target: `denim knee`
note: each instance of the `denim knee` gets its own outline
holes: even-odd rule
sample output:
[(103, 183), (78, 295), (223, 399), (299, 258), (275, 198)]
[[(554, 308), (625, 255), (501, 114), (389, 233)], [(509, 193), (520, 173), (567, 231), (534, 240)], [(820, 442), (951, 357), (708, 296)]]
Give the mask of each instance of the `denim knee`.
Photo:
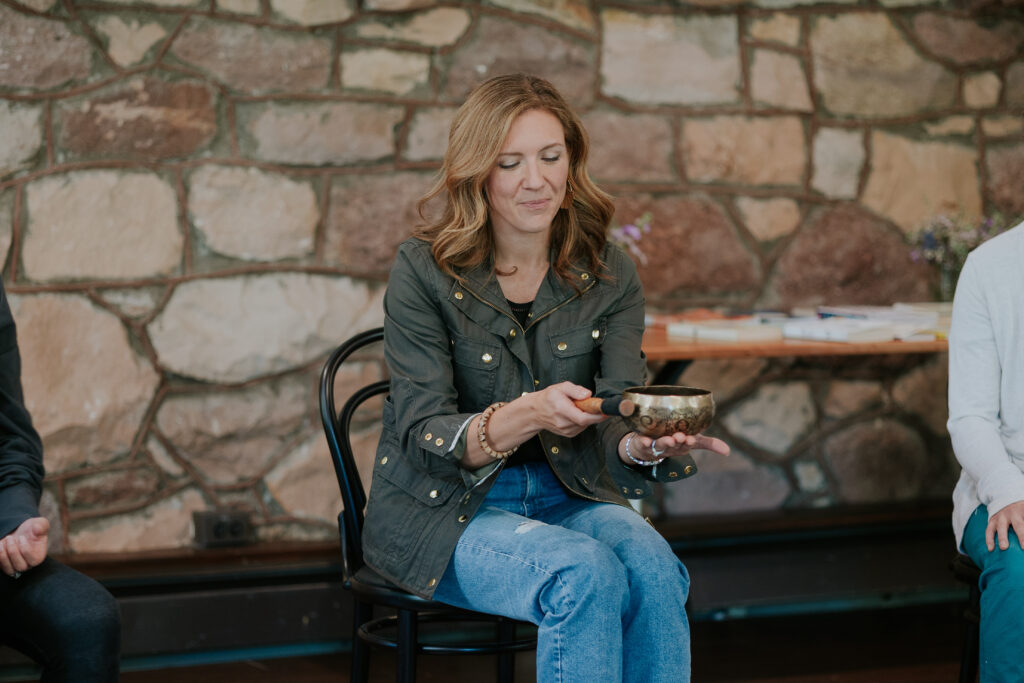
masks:
[(629, 585), (626, 569), (615, 554), (600, 542), (587, 540), (567, 543), (559, 555), (563, 562), (553, 567), (550, 597), (557, 603), (565, 600), (570, 604), (562, 606), (570, 609), (582, 604), (602, 603), (621, 611), (628, 605)]

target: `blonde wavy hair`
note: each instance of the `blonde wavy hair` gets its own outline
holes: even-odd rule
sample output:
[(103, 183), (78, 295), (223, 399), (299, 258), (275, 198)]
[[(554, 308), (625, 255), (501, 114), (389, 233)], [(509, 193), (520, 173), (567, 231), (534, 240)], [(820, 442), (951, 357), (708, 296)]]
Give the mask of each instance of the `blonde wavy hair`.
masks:
[[(493, 253), (494, 243), (484, 186), (495, 165), (513, 121), (524, 112), (540, 109), (553, 114), (562, 123), (569, 160), (568, 182), (572, 192), (568, 207), (559, 210), (552, 223), (551, 246), (555, 253), (554, 269), (557, 274), (574, 287), (579, 287), (571, 276), (573, 263), (581, 263), (600, 276), (603, 272), (600, 255), (607, 238), (607, 229), (614, 212), (612, 198), (593, 183), (586, 169), (589, 147), (589, 138), (580, 120), (554, 86), (544, 79), (524, 74), (512, 74), (491, 78), (476, 87), (456, 113), (450, 129), (448, 145), (442, 166), (431, 189), (418, 203), (419, 215), (427, 223), (415, 230), (415, 236), (431, 243), (434, 259), (444, 271), (461, 281), (460, 271), (482, 264)], [(445, 208), (434, 220), (426, 218), (426, 204), (443, 195)]]

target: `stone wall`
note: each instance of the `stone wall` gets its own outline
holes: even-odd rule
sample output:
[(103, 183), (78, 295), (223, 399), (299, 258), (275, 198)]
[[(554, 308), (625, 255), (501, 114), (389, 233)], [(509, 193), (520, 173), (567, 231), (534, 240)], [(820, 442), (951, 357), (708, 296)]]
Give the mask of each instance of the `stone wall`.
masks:
[[(77, 554), (188, 546), (191, 510), (231, 506), (253, 511), (262, 541), (332, 538), (339, 502), (316, 413), (314, 380), (325, 355), (340, 339), (381, 321), (380, 300), (392, 253), (416, 219), (413, 206), (439, 163), (451, 114), (470, 88), (485, 77), (517, 69), (553, 80), (579, 109), (593, 137), (592, 173), (617, 197), (620, 223), (652, 211), (654, 228), (642, 243), (649, 262), (641, 267), (652, 311), (687, 305), (767, 306), (886, 302), (930, 297), (934, 275), (910, 263), (903, 235), (937, 210), (1024, 212), (1024, 24), (1019, 10), (993, 3), (981, 15), (922, 0), (814, 3), (808, 0), (701, 1), (503, 0), (437, 3), (415, 0), (118, 0), (100, 3), (47, 0), (0, 0), (0, 253), (21, 341), (27, 399), (45, 443), (48, 468), (44, 508), (55, 524), (54, 549)], [(703, 475), (664, 493), (665, 509), (676, 514), (947, 496), (955, 471), (943, 434), (944, 358), (694, 363), (685, 380), (714, 387), (723, 406), (717, 428), (738, 450), (728, 461), (702, 461)], [(379, 376), (380, 365), (369, 360), (356, 377)]]

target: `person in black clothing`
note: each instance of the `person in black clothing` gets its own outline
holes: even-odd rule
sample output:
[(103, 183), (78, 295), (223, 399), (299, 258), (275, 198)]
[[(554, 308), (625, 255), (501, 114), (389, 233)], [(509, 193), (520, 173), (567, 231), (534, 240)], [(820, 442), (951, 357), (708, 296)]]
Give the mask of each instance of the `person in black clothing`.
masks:
[(47, 556), (49, 521), (39, 515), (38, 504), (43, 476), (42, 444), (24, 404), (21, 382), (21, 364), (15, 325), (4, 290), (0, 283), (0, 535), (0, 641), (29, 656), (42, 667), (41, 682), (96, 683), (118, 680), (121, 630), (117, 601), (99, 583)]

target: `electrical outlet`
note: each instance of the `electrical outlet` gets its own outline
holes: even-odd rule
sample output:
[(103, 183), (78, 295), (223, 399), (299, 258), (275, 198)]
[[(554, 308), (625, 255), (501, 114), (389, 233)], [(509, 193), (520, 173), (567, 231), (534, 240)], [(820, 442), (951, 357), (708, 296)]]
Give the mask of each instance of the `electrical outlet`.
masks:
[(193, 536), (196, 546), (203, 548), (225, 547), (246, 545), (253, 542), (253, 527), (250, 512), (231, 510), (193, 511)]

